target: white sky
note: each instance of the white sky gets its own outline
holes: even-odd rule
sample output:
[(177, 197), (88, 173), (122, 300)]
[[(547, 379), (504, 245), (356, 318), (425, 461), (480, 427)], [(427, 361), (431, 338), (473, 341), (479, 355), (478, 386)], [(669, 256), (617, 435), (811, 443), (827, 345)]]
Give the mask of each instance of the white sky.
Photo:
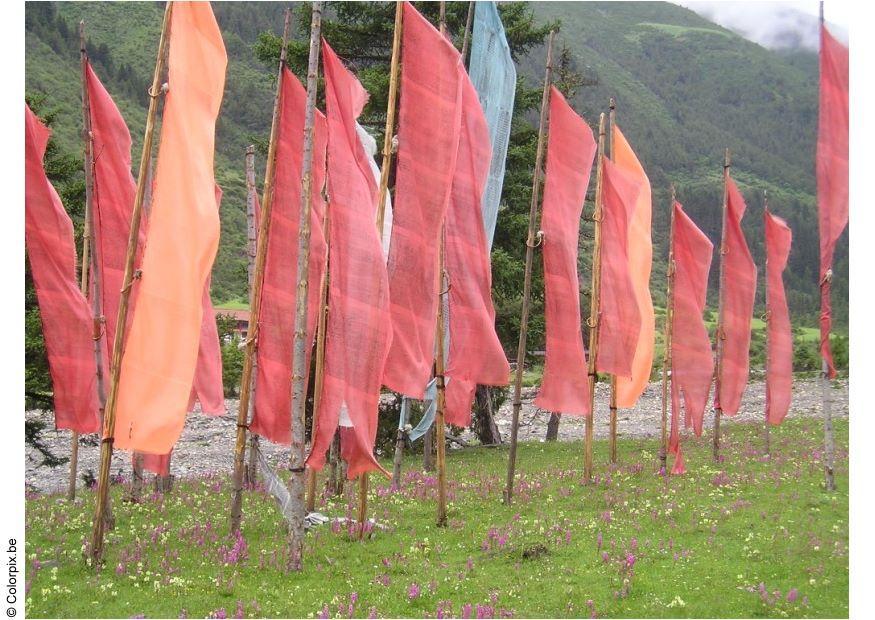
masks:
[[(786, 0), (782, 1), (766, 0), (675, 0), (678, 4), (692, 9), (718, 23), (768, 47), (777, 33), (798, 33), (801, 43), (807, 47), (817, 47), (817, 19), (819, 15), (819, 2), (815, 0)], [(862, 3), (845, 0), (827, 0), (824, 4), (825, 19), (832, 33), (847, 44), (849, 24), (852, 18), (859, 20), (863, 18), (860, 7)]]

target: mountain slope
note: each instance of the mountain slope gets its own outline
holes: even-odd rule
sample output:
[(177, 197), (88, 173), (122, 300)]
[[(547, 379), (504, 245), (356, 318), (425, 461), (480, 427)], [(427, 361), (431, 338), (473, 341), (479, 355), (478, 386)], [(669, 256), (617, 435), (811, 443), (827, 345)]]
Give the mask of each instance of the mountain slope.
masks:
[[(569, 99), (594, 127), (612, 95), (617, 101), (617, 119), (648, 172), (654, 188), (654, 235), (657, 261), (652, 282), (657, 303), (663, 290), (668, 220), (668, 185), (674, 181), (680, 199), (711, 239), (719, 239), (723, 148), (732, 149), (733, 173), (750, 206), (743, 224), (755, 257), (762, 271), (762, 192), (767, 189), (771, 209), (788, 220), (795, 233), (786, 283), (794, 321), (814, 325), (817, 313), (817, 235), (814, 164), (817, 105), (817, 56), (809, 52), (771, 52), (677, 5), (657, 2), (535, 2), (531, 4), (539, 20), (561, 19), (557, 48), (567, 44), (571, 64), (586, 80)], [(146, 90), (151, 78), (160, 25), (162, 3), (26, 3), (26, 89), (48, 93), (48, 105), (58, 111), (55, 133), (64, 150), (81, 153), (77, 21), (86, 19), (89, 50), (97, 70), (126, 117), (134, 139), (134, 162), (138, 160), (145, 116)], [(225, 192), (222, 210), (222, 240), (213, 276), (213, 296), (217, 302), (244, 298), (246, 288), (243, 154), (246, 144), (267, 139), (273, 93), (273, 70), (257, 62), (253, 48), (260, 31), (281, 29), (283, 4), (270, 2), (230, 2), (213, 4), (229, 54), (227, 86), (217, 136), (216, 175)], [(834, 303), (838, 324), (847, 325), (848, 258), (846, 234), (837, 251)], [(520, 72), (532, 86), (542, 80), (544, 51), (539, 49), (520, 61)], [(713, 270), (712, 304), (716, 302), (717, 261)], [(259, 155), (257, 166), (260, 178), (265, 160)]]
[[(571, 99), (575, 107), (596, 128), (600, 111), (607, 111), (609, 97), (617, 99), (617, 121), (642, 160), (654, 187), (654, 236), (659, 246), (657, 259), (663, 261), (667, 252), (668, 188), (673, 181), (681, 201), (711, 239), (720, 240), (723, 149), (729, 147), (732, 155), (732, 174), (745, 195), (749, 208), (743, 225), (761, 272), (764, 260), (762, 214), (763, 190), (767, 190), (771, 210), (787, 219), (794, 231), (794, 245), (786, 278), (793, 317), (814, 324), (817, 310), (817, 234), (814, 168), (817, 114), (817, 56), (809, 52), (773, 52), (749, 41), (681, 6), (656, 2), (533, 2), (538, 17), (563, 21), (557, 44), (568, 48), (573, 65), (586, 79)], [(835, 302), (839, 321), (847, 321), (847, 239), (843, 239), (837, 252)], [(527, 58), (524, 69), (534, 79), (541, 79), (544, 51)], [(716, 303), (717, 257), (715, 253), (710, 302)], [(654, 289), (663, 289), (664, 265), (658, 266)]]

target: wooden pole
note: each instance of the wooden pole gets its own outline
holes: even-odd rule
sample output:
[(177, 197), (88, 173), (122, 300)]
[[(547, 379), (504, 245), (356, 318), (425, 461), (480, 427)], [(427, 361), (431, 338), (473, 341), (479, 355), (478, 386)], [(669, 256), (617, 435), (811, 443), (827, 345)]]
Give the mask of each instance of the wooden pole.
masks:
[(103, 423), (103, 433), (96, 505), (90, 552), (90, 557), (95, 567), (101, 563), (104, 543), (105, 519), (108, 502), (109, 476), (115, 428), (115, 419), (122, 352), (131, 288), (134, 276), (134, 269), (146, 181), (151, 157), (156, 118), (162, 78), (165, 66), (165, 52), (169, 38), (169, 28), (173, 2), (167, 2), (165, 9), (157, 57), (150, 94), (142, 154), (139, 170), (137, 188), (134, 202), (121, 292), (111, 362), (110, 388)]
[[(824, 460), (825, 486), (828, 491), (834, 491), (836, 488), (834, 474), (834, 436), (832, 416), (829, 370), (827, 359), (822, 358), (821, 373), (821, 389), (822, 407), (824, 419)], [(819, 7), (820, 25), (824, 27), (824, 4), (821, 0)], [(830, 269), (820, 283), (821, 288), (830, 282), (832, 273)]]
[(598, 346), (600, 319), (601, 251), (601, 241), (602, 199), (603, 185), (602, 181), (605, 144), (605, 116), (603, 112), (600, 116), (594, 212), (592, 218), (594, 225), (594, 240), (592, 266), (591, 303), (590, 317), (587, 321), (589, 332), (588, 380), (590, 395), (590, 414), (585, 418), (584, 475), (586, 482), (590, 482), (592, 478), (593, 446), (593, 432), (595, 409), (595, 393), (597, 378), (596, 363), (598, 352)]
[[(84, 21), (80, 21), (79, 27), (82, 92), (83, 137), (86, 198), (81, 260), (81, 271), (80, 290), (87, 299), (89, 292), (89, 269), (91, 265), (90, 250), (92, 233), (93, 165), (93, 156), (90, 105), (86, 79), (86, 72), (88, 60), (85, 42), (84, 27)], [(78, 463), (79, 433), (73, 430), (71, 440), (70, 466), (67, 497), (70, 502), (75, 500)], [(100, 380), (101, 374), (102, 356), (99, 355), (99, 345), (96, 345), (96, 361), (98, 365), (97, 375)], [(92, 299), (92, 304), (96, 298), (96, 294)]]
[[(395, 121), (398, 93), (403, 17), (402, 2), (398, 0), (396, 6), (392, 52), (390, 68), (390, 77), (387, 110), (379, 191), (377, 218), (377, 228), (379, 236), (383, 238), (384, 217), (388, 190), (388, 184), (391, 171), (393, 150), (392, 146), (395, 129)], [(403, 454), (405, 432), (403, 428), (399, 428), (396, 433), (395, 454), (394, 460), (397, 464), (393, 469), (393, 478), (396, 488), (400, 488), (400, 464)]]
[(367, 500), (369, 481), (368, 473), (366, 472), (359, 475), (358, 482), (358, 498), (357, 521), (357, 530), (359, 542), (364, 539), (367, 522)]
[(545, 74), (541, 106), (535, 164), (533, 172), (532, 196), (530, 206), (524, 277), (524, 283), (519, 336), (514, 383), (514, 394), (511, 431), (506, 487), (504, 491), (504, 504), (510, 504), (512, 500), (515, 471), (519, 421), (521, 406), (521, 393), (525, 359), (530, 303), (534, 248), (539, 245), (542, 236), (538, 228), (538, 209), (540, 202), (541, 180), (549, 112), (550, 92), (552, 81), (554, 31), (551, 31), (548, 38)]
[[(320, 303), (317, 324), (313, 403), (313, 419), (311, 427), (310, 445), (313, 446), (317, 420), (324, 380), (324, 373), (326, 332), (328, 313), (328, 290), (329, 280), (328, 263), (320, 281)], [(316, 472), (312, 469), (307, 469), (307, 478), (306, 513), (315, 511), (316, 481)], [(328, 246), (329, 260), (330, 262), (330, 250), (328, 224), (329, 220), (328, 201), (326, 201), (326, 211), (322, 227), (323, 236)]]
[[(255, 268), (257, 249), (258, 225), (256, 213), (257, 194), (255, 168), (255, 148), (253, 144), (246, 148), (245, 161), (245, 169), (247, 192), (246, 206), (247, 218), (247, 271), (248, 289), (250, 297), (250, 312), (252, 308), (252, 297), (255, 279)], [(259, 438), (257, 434), (249, 432), (249, 459), (244, 478), (246, 484), (253, 485), (257, 482), (258, 472), (258, 465), (257, 452), (259, 448)], [(253, 415), (254, 409), (257, 369), (257, 356), (253, 360), (253, 366), (250, 389), (250, 402), (247, 420), (250, 425)], [(250, 316), (250, 325), (254, 325), (251, 314)], [(247, 338), (251, 329), (247, 328)]]
[(237, 423), (232, 484), (232, 497), (230, 515), (230, 528), (232, 533), (239, 530), (242, 516), (242, 499), (245, 447), (247, 426), (260, 316), (261, 297), (272, 213), (277, 141), (282, 89), (282, 72), (285, 65), (291, 15), (290, 10), (286, 8), (274, 104), (258, 230), (253, 281), (250, 300), (250, 314), (243, 368), (241, 377), (240, 398), (237, 415)]
[(448, 290), (447, 286), (448, 282), (445, 272), (445, 231), (442, 227), (438, 264), (438, 284), (439, 282), (436, 334), (435, 374), (437, 391), (436, 417), (434, 422), (437, 458), (438, 486), (437, 527), (443, 527), (447, 526), (446, 451), (445, 424), (446, 399), (445, 382), (445, 345), (446, 341), (444, 300)]
[(305, 425), (307, 386), (307, 362), (305, 350), (308, 345), (307, 335), (308, 281), (310, 252), (312, 193), (312, 175), (315, 109), (318, 84), (317, 80), (321, 42), (322, 1), (314, 1), (312, 5), (305, 115), (298, 244), (296, 307), (294, 329), (292, 363), (292, 395), (290, 477), (288, 485), (294, 517), (289, 529), (290, 565), (291, 570), (302, 570), (305, 508)]
[[(610, 459), (612, 464), (617, 464), (617, 427), (618, 423), (617, 412), (617, 379), (616, 375), (611, 375), (610, 380), (610, 399), (609, 403), (610, 417), (610, 426), (609, 445)], [(609, 158), (613, 161), (613, 131), (615, 123), (615, 100), (611, 96), (609, 106), (609, 126), (607, 138)]]
[[(766, 381), (766, 401), (768, 404), (769, 394), (768, 380), (770, 362), (769, 349), (769, 333), (768, 324), (771, 319), (771, 310), (769, 306), (768, 287), (768, 247), (766, 247), (765, 256), (765, 265), (763, 283), (766, 310), (763, 318), (766, 324), (766, 335), (765, 362), (764, 366)], [(770, 457), (770, 425), (768, 419), (768, 406), (765, 410), (764, 430), (765, 455)], [(764, 218), (768, 218), (769, 214), (768, 203), (767, 190), (763, 190)]]
[[(447, 524), (446, 487), (446, 458), (445, 419), (446, 403), (445, 380), (445, 353), (444, 349), (447, 335), (445, 329), (445, 315), (444, 300), (446, 292), (447, 279), (445, 272), (445, 224), (441, 225), (438, 259), (438, 286), (437, 305), (435, 369), (436, 389), (436, 415), (434, 424), (437, 456), (438, 487), (437, 526), (444, 528)], [(442, 35), (447, 37), (446, 16), (446, 2), (440, 0), (440, 19), (439, 28)]]
[(400, 67), (402, 23), (403, 9), (401, 0), (396, 0), (396, 8), (390, 74), (386, 122), (383, 150), (383, 157), (381, 169), (377, 215), (377, 226), (378, 234), (382, 237), (389, 178), (391, 170), (393, 150), (392, 146), (395, 129), (395, 123)]
[(468, 56), (469, 45), (472, 34), (472, 27), (475, 9), (475, 2), (471, 0), (468, 5), (468, 9), (465, 29), (461, 53), (462, 60), (466, 67), (468, 67), (467, 54)]
[(666, 311), (664, 327), (664, 345), (662, 379), (661, 439), (659, 456), (660, 460), (660, 471), (667, 476), (668, 432), (669, 381), (674, 379), (670, 375), (672, 364), (672, 350), (674, 295), (675, 262), (674, 255), (674, 232), (675, 228), (674, 205), (676, 201), (675, 188), (672, 183), (671, 188), (670, 217), (669, 248), (666, 276), (667, 283), (666, 292)]
[(713, 445), (713, 460), (718, 463), (720, 456), (720, 426), (722, 415), (722, 410), (720, 401), (723, 348), (725, 336), (723, 332), (723, 323), (725, 272), (726, 236), (728, 209), (728, 186), (731, 162), (729, 149), (726, 147), (724, 155), (724, 171), (723, 175), (724, 185), (722, 216), (722, 227), (720, 257), (718, 317), (716, 333), (715, 401)]

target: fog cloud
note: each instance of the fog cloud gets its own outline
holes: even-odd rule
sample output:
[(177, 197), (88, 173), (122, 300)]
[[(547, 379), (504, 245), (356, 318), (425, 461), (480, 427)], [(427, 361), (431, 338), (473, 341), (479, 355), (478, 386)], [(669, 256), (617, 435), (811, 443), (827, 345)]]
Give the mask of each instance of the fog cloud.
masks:
[[(817, 50), (819, 45), (819, 17), (802, 8), (811, 9), (807, 4), (811, 4), (816, 12), (816, 3), (776, 2), (680, 0), (680, 4), (760, 45), (771, 49), (802, 48)], [(828, 23), (831, 31), (837, 38), (847, 43), (847, 29)]]

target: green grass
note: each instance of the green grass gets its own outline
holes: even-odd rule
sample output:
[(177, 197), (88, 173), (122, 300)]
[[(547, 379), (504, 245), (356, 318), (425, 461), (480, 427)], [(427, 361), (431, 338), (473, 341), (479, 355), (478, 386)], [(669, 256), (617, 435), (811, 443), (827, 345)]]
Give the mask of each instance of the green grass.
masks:
[(249, 301), (239, 298), (235, 299), (231, 300), (214, 306), (215, 310), (219, 311), (224, 310), (249, 310)]
[(691, 33), (702, 34), (712, 34), (722, 36), (731, 39), (732, 37), (731, 33), (724, 31), (710, 28), (698, 27), (681, 26), (673, 24), (646, 22), (641, 22), (637, 25), (653, 28), (671, 35), (675, 37), (683, 36)]
[[(100, 616), (203, 617), (223, 609), (231, 618), (240, 605), (244, 616), (317, 616), (325, 605), (332, 617), (351, 616), (434, 616), (442, 604), (445, 616), (465, 616), (465, 604), (480, 605), (484, 615), (527, 617), (589, 616), (593, 611), (600, 617), (846, 617), (848, 613), (848, 421), (837, 421), (837, 492), (829, 494), (822, 489), (821, 424), (814, 418), (790, 421), (772, 432), (773, 460), (762, 459), (760, 429), (753, 425), (726, 424), (723, 464), (711, 463), (709, 437), (683, 439), (688, 475), (666, 479), (654, 474), (657, 446), (654, 441), (620, 441), (620, 467), (608, 470), (606, 444), (598, 441), (595, 449), (596, 481), (582, 485), (580, 443), (522, 444), (519, 449), (516, 501), (510, 508), (500, 502), (507, 452), (488, 448), (449, 452), (449, 528), (435, 528), (435, 480), (418, 471), (419, 460), (407, 459), (404, 490), (392, 494), (383, 481), (372, 477), (370, 514), (388, 527), (363, 544), (352, 540), (342, 527), (323, 526), (307, 537), (304, 573), (296, 574), (283, 571), (284, 535), (273, 500), (260, 492), (246, 493), (243, 534), (249, 547), (245, 559), (225, 565), (219, 555), (234, 543), (226, 536), (229, 484), (223, 476), (180, 482), (167, 497), (153, 497), (138, 505), (121, 503), (122, 486), (113, 487), (116, 527), (107, 538), (107, 567), (97, 574), (82, 561), (83, 542), (89, 533), (93, 494), (88, 492), (72, 506), (59, 496), (29, 498), (27, 505), (27, 616), (91, 617)], [(350, 513), (356, 485), (347, 484), (347, 495), (319, 507), (333, 517)], [(778, 589), (781, 594), (766, 603), (758, 589), (762, 582), (768, 599)], [(634, 554), (634, 571), (628, 570), (627, 554)], [(787, 594), (795, 587), (799, 597), (788, 603)]]

